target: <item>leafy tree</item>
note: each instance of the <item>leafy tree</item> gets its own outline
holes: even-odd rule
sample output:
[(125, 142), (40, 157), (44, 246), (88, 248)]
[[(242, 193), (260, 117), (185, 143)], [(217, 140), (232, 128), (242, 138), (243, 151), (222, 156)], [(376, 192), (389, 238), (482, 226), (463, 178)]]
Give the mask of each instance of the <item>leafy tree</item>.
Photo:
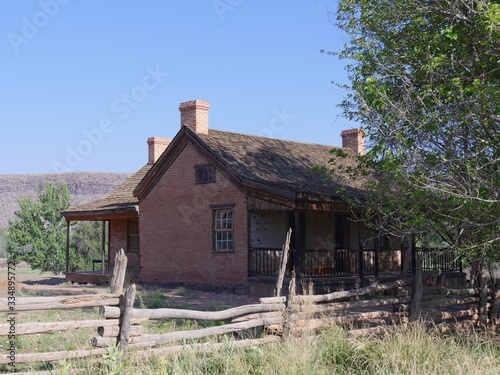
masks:
[[(337, 15), (337, 25), (348, 33), (349, 39), (338, 56), (349, 60), (350, 92), (342, 106), (347, 117), (362, 124), (371, 150), (359, 159), (359, 168), (347, 170), (338, 161), (343, 157), (336, 152), (332, 157), (332, 166), (335, 174), (348, 178), (365, 178), (366, 194), (363, 201), (351, 202), (364, 206), (367, 221), (380, 231), (408, 239), (413, 235), (439, 237), (448, 244), (467, 251), (472, 259), (485, 255), (492, 261), (500, 255), (500, 0), (340, 0)], [(366, 179), (374, 170), (376, 178)]]
[(43, 191), (39, 189), (37, 201), (26, 199), (19, 199), (20, 208), (16, 213), (18, 220), (10, 224), (6, 238), (8, 255), (14, 262), (26, 261), (32, 268), (57, 273), (61, 273), (65, 264), (66, 223), (60, 212), (70, 207), (71, 201), (70, 195), (66, 185), (62, 183), (54, 184), (46, 181)]
[(71, 271), (86, 270), (92, 269), (92, 259), (101, 259), (102, 237), (102, 222), (96, 221), (83, 221), (81, 222), (77, 222), (71, 231), (71, 248), (70, 246), (71, 258), (70, 265)]

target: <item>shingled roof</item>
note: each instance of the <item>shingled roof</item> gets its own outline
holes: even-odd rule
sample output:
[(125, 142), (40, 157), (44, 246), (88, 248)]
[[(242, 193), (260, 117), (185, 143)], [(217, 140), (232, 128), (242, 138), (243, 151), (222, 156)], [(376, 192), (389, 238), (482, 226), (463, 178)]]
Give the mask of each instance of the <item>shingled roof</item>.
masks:
[(143, 167), (128, 179), (119, 187), (115, 190), (106, 198), (70, 208), (62, 212), (62, 215), (69, 220), (77, 219), (82, 220), (102, 220), (109, 216), (124, 215), (133, 215), (137, 213), (139, 201), (133, 194), (135, 188), (148, 172), (152, 166), (148, 164)]
[(253, 182), (286, 190), (298, 194), (306, 194), (328, 196), (338, 196), (339, 189), (345, 189), (349, 194), (359, 195), (361, 191), (361, 181), (334, 180), (322, 173), (313, 171), (313, 167), (326, 166), (332, 157), (331, 149), (341, 149), (348, 155), (338, 161), (345, 167), (349, 166), (354, 168), (356, 166), (355, 153), (349, 149), (326, 145), (282, 140), (216, 130), (209, 130), (208, 134), (199, 134), (187, 129), (193, 137), (198, 137), (219, 160), (239, 176), (242, 182)]
[(333, 179), (325, 174), (313, 171), (313, 167), (326, 166), (332, 157), (330, 151), (335, 148), (344, 150), (347, 156), (339, 160), (345, 167), (349, 166), (354, 168), (356, 164), (356, 153), (349, 149), (326, 145), (296, 142), (210, 129), (206, 134), (198, 133), (184, 125), (171, 143), (170, 152), (163, 154), (150, 171), (136, 188), (134, 194), (143, 199), (165, 172), (177, 153), (176, 148), (187, 141), (204, 152), (206, 156), (213, 160), (216, 167), (220, 168), (229, 173), (235, 182), (254, 191), (259, 190), (289, 199), (294, 199), (304, 195), (320, 197), (324, 200), (337, 200), (341, 197), (339, 193), (341, 189), (351, 196), (359, 196), (361, 192), (361, 181), (349, 181), (345, 179)]
[[(338, 199), (340, 189), (352, 196), (359, 196), (361, 192), (361, 181), (351, 181), (331, 178), (322, 173), (312, 171), (314, 167), (327, 165), (332, 156), (330, 152), (333, 149), (342, 149), (348, 156), (339, 160), (346, 167), (356, 167), (355, 153), (349, 149), (332, 146), (283, 140), (210, 129), (207, 134), (196, 133), (187, 127), (183, 127), (172, 143), (183, 142), (186, 138), (199, 147), (221, 167), (231, 174), (241, 186), (251, 186), (255, 189), (268, 187), (278, 194), (285, 194), (288, 198), (303, 195), (327, 197)], [(166, 169), (161, 165), (170, 155), (163, 155), (154, 165), (148, 163), (106, 198), (71, 208), (61, 213), (69, 220), (101, 220), (119, 215), (132, 217), (138, 214), (139, 200), (136, 195), (141, 192), (146, 194)]]

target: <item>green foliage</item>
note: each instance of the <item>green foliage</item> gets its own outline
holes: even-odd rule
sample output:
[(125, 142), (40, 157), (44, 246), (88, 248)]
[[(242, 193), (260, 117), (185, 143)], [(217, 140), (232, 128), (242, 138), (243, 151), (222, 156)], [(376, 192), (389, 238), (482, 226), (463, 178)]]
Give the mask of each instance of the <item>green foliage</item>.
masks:
[[(69, 192), (65, 184), (53, 184), (47, 181), (43, 191), (39, 190), (37, 200), (23, 199), (18, 200), (20, 208), (16, 213), (18, 220), (10, 224), (6, 240), (9, 257), (16, 262), (25, 261), (34, 269), (56, 273), (61, 273), (65, 268), (66, 236), (66, 222), (60, 212), (70, 207), (71, 203)], [(102, 237), (102, 222), (88, 222), (82, 221), (72, 225), (70, 243), (70, 271), (87, 270), (92, 269), (92, 259), (101, 259)]]
[(124, 351), (119, 349), (118, 345), (114, 345), (107, 348), (108, 352), (103, 355), (104, 363), (105, 370), (106, 374), (113, 375), (118, 375), (123, 373), (124, 362), (121, 360), (124, 355)]
[[(418, 0), (340, 0), (336, 22), (349, 36), (349, 40), (338, 55), (349, 60), (348, 70), (351, 82), (351, 91), (342, 106), (347, 117), (362, 123), (371, 147), (370, 151), (360, 159), (360, 169), (345, 172), (352, 177), (373, 173), (377, 178), (365, 186), (367, 193), (364, 201), (350, 202), (364, 207), (367, 221), (382, 232), (401, 237), (434, 233), (450, 245), (468, 250), (471, 257), (486, 255), (491, 259), (500, 256), (500, 92), (500, 2), (496, 0), (452, 0), (440, 2), (425, 2)], [(331, 169), (338, 170), (340, 156), (334, 155)]]
[[(94, 221), (79, 221), (71, 228), (71, 241), (70, 252), (71, 256), (70, 271), (87, 270), (92, 270), (92, 259), (101, 259), (102, 239), (102, 222)], [(105, 240), (105, 246), (107, 246), (107, 237)]]
[[(318, 332), (314, 335), (306, 334), (302, 336), (284, 335), (279, 343), (245, 347), (238, 347), (230, 336), (210, 337), (196, 342), (216, 342), (224, 344), (219, 348), (205, 351), (191, 347), (189, 342), (184, 342), (182, 350), (168, 354), (154, 354), (147, 348), (131, 350), (122, 358), (123, 352), (116, 346), (109, 346), (101, 361), (94, 358), (60, 361), (53, 363), (16, 364), (16, 371), (30, 372), (43, 370), (66, 374), (143, 374), (350, 374), (485, 374), (500, 374), (500, 349), (497, 336), (492, 332), (467, 330), (442, 332), (442, 326), (436, 327), (422, 320), (412, 324), (387, 326), (387, 333), (380, 336), (351, 338), (346, 335), (346, 331), (338, 325)], [(50, 334), (19, 335), (16, 339), (18, 354), (92, 349), (90, 338), (96, 334), (95, 327), (55, 332)], [(23, 323), (96, 320), (100, 318), (98, 308), (78, 308), (67, 310), (28, 311), (17, 315), (17, 323)], [(145, 321), (145, 328), (148, 333), (158, 333), (201, 328), (186, 320)], [(1, 373), (10, 371), (9, 365), (0, 365)], [(147, 328), (151, 324), (155, 324), (154, 332)], [(255, 338), (260, 336), (251, 334), (243, 338)], [(0, 349), (5, 350), (5, 342), (1, 342)], [(0, 316), (4, 321), (7, 317), (4, 312)]]
[(479, 374), (497, 374), (500, 368), (499, 349), (494, 340), (466, 333), (449, 335), (440, 334), (437, 330), (429, 329), (423, 323), (404, 327), (397, 327), (393, 333), (378, 337), (360, 338), (353, 339), (347, 337), (342, 329), (336, 328), (322, 332), (318, 336), (284, 337), (282, 343), (244, 348), (239, 348), (230, 340), (224, 341), (222, 348), (205, 353), (189, 349), (163, 356), (154, 357), (146, 364), (139, 355), (135, 360), (133, 352), (127, 356), (125, 370), (129, 373), (155, 374), (301, 374), (437, 374), (441, 375), (462, 373)]
[(71, 199), (66, 184), (54, 184), (47, 182), (43, 191), (39, 189), (37, 202), (29, 199), (19, 199), (20, 208), (16, 213), (18, 220), (10, 224), (6, 239), (8, 252), (10, 259), (16, 262), (25, 261), (33, 268), (43, 271), (50, 271), (57, 274), (62, 272), (65, 263), (66, 223), (60, 212), (70, 207)]

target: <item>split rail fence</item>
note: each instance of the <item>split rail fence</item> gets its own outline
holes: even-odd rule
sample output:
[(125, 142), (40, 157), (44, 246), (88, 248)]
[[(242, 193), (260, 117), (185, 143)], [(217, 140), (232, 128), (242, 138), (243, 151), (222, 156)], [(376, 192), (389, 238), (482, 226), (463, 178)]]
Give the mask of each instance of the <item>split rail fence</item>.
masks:
[[(420, 318), (430, 320), (437, 324), (446, 323), (443, 328), (453, 325), (460, 327), (499, 323), (498, 312), (500, 293), (489, 291), (485, 288), (459, 289), (432, 286), (439, 278), (435, 272), (425, 273), (383, 284), (377, 284), (354, 290), (336, 292), (322, 295), (295, 295), (293, 279), (288, 296), (261, 298), (259, 303), (232, 308), (221, 311), (201, 311), (169, 308), (161, 309), (138, 309), (133, 307), (136, 289), (135, 285), (131, 285), (122, 293), (126, 258), (123, 253), (117, 256), (111, 294), (46, 297), (19, 297), (16, 302), (16, 311), (25, 311), (98, 307), (102, 319), (74, 321), (25, 323), (16, 325), (16, 335), (39, 334), (49, 334), (60, 331), (87, 328), (95, 329), (95, 336), (91, 339), (94, 349), (37, 353), (15, 353), (15, 363), (46, 362), (87, 357), (100, 357), (109, 352), (109, 346), (119, 345), (124, 357), (128, 351), (146, 349), (141, 351), (145, 355), (157, 355), (192, 348), (199, 350), (212, 349), (222, 345), (215, 337), (227, 334), (233, 335), (235, 346), (243, 346), (279, 342), (283, 336), (308, 333), (334, 325), (344, 325), (351, 337), (387, 332), (390, 327), (403, 321), (411, 321)], [(198, 321), (215, 321), (217, 325), (201, 329), (154, 334), (146, 334), (142, 323), (156, 319), (188, 319)], [(7, 324), (0, 324), (0, 336), (8, 335), (11, 327)], [(0, 355), (0, 364), (11, 363), (8, 353)], [(6, 298), (0, 300), (0, 312), (8, 312)], [(211, 337), (204, 343), (198, 339)], [(263, 334), (256, 335), (254, 330), (260, 330)]]

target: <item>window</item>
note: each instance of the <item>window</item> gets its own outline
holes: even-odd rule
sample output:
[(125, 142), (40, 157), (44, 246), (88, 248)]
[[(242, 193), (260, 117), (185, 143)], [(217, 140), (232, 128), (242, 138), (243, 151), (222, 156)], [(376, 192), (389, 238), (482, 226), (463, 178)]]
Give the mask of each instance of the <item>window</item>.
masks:
[(138, 219), (129, 219), (127, 225), (127, 251), (130, 252), (138, 252), (139, 250), (139, 223)]
[(224, 209), (214, 209), (213, 213), (214, 225), (214, 250), (221, 252), (230, 252), (234, 251), (233, 224), (233, 208), (226, 208)]
[(198, 184), (206, 183), (215, 182), (215, 168), (211, 165), (198, 165), (194, 167), (195, 169), (195, 182)]

